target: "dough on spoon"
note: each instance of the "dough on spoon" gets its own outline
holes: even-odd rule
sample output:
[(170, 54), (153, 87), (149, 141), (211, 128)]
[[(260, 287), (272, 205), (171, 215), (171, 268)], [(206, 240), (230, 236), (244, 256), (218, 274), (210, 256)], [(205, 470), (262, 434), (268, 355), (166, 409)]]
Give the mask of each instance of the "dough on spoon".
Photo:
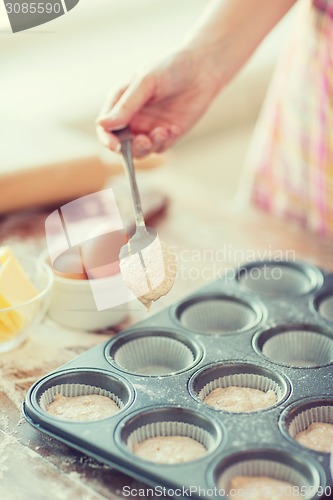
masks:
[(130, 254), (130, 239), (127, 245), (130, 256), (120, 259), (120, 267), (123, 279), (126, 284), (142, 304), (149, 310), (152, 303), (168, 293), (172, 288), (176, 275), (176, 257), (164, 243), (157, 238), (151, 244), (142, 250), (141, 257), (144, 260), (145, 270), (138, 253)]

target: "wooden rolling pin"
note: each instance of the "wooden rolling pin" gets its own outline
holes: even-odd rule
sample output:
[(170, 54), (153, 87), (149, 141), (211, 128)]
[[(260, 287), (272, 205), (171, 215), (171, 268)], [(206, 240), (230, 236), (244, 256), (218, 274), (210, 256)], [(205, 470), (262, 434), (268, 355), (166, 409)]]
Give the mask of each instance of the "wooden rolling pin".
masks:
[[(101, 149), (97, 140), (93, 137), (66, 127), (50, 128), (28, 128), (20, 137), (19, 143), (13, 143), (14, 131), (8, 129), (2, 133), (0, 155), (0, 213), (4, 213), (38, 206), (68, 201), (102, 189), (110, 177), (124, 171), (120, 155), (109, 152), (102, 155), (108, 162), (101, 160)], [(163, 161), (162, 157), (153, 154), (149, 159), (137, 161), (136, 168), (153, 168)]]

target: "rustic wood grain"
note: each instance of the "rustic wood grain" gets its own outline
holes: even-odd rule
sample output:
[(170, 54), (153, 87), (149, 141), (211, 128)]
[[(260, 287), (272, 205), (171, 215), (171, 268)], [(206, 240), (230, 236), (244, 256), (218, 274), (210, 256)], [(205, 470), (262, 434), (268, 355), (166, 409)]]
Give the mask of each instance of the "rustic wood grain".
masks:
[[(333, 244), (329, 239), (319, 238), (289, 221), (278, 220), (273, 217), (251, 210), (236, 211), (232, 206), (232, 191), (229, 197), (226, 185), (227, 174), (221, 174), (221, 167), (217, 162), (208, 168), (202, 165), (200, 158), (185, 156), (180, 149), (178, 156), (174, 156), (168, 168), (163, 168), (150, 174), (150, 182), (161, 188), (171, 201), (168, 213), (156, 222), (161, 239), (174, 246), (179, 259), (178, 264), (179, 275), (175, 286), (171, 293), (154, 306), (153, 313), (211, 280), (216, 270), (224, 270), (236, 264), (233, 254), (236, 250), (263, 252), (268, 248), (284, 251), (294, 249), (296, 257), (333, 270)], [(136, 481), (46, 436), (29, 426), (22, 418), (21, 403), (28, 388), (40, 377), (84, 351), (115, 334), (115, 330), (97, 333), (78, 332), (62, 329), (47, 319), (26, 343), (12, 352), (0, 355), (0, 500), (63, 500), (80, 498), (86, 500), (115, 499), (123, 498), (121, 491), (124, 485), (140, 486)], [(38, 254), (44, 246), (44, 220), (51, 208), (10, 215), (0, 219), (0, 241), (21, 246)], [(231, 253), (216, 268), (216, 262), (205, 257), (205, 249), (217, 252), (226, 244)], [(130, 322), (136, 321), (147, 313), (138, 305), (131, 312)], [(199, 251), (199, 257), (195, 261), (184, 259), (183, 251)]]

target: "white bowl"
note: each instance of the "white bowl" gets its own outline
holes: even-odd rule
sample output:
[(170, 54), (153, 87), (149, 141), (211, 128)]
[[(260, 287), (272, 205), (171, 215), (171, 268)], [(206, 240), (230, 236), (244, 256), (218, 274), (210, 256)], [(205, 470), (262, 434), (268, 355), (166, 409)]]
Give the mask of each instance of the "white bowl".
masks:
[(87, 235), (86, 239), (81, 244), (70, 247), (64, 251), (57, 248), (57, 239), (53, 243), (53, 261), (51, 266), (48, 250), (42, 257), (52, 268), (54, 272), (54, 285), (49, 314), (52, 319), (67, 327), (89, 331), (100, 330), (115, 326), (124, 320), (128, 312), (127, 303), (134, 299), (133, 294), (124, 283), (120, 272), (119, 261), (119, 254), (121, 247), (127, 242), (127, 234), (121, 230), (111, 232), (107, 226), (99, 225)]
[[(89, 280), (81, 280), (65, 278), (54, 274), (54, 285), (48, 314), (54, 320), (64, 326), (76, 329), (91, 331), (105, 329), (109, 327), (114, 327), (125, 319), (128, 313), (127, 303), (122, 304), (109, 308), (101, 310), (97, 309), (95, 298)], [(106, 289), (106, 293), (117, 294), (119, 288), (122, 284), (122, 278), (120, 274), (117, 274), (108, 278), (94, 279), (92, 285)]]

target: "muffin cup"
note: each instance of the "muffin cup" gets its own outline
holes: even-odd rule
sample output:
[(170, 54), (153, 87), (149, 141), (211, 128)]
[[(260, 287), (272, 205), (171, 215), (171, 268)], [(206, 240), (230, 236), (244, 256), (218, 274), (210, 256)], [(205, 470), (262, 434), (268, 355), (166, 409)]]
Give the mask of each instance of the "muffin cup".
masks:
[[(244, 452), (240, 451), (230, 455), (219, 463), (214, 472), (215, 483), (221, 489), (228, 493), (232, 479), (238, 476), (246, 476), (255, 477), (262, 476), (289, 483), (296, 487), (296, 491), (305, 491), (305, 495), (301, 497), (307, 500), (315, 497), (317, 491), (320, 484), (320, 474), (315, 466), (310, 461), (304, 462), (299, 461), (297, 457), (286, 452), (279, 450), (254, 449)], [(293, 498), (293, 489), (286, 488), (286, 494)], [(267, 500), (272, 497), (267, 496)]]
[(219, 294), (194, 297), (184, 302), (176, 309), (176, 317), (183, 327), (195, 332), (206, 334), (224, 334), (235, 333), (251, 329), (259, 323), (263, 315), (262, 309), (257, 302), (237, 297)]
[(321, 285), (323, 280), (322, 275), (318, 269), (308, 265), (285, 261), (280, 262), (268, 261), (260, 261), (244, 265), (237, 270), (236, 279), (241, 286), (256, 293), (275, 297), (298, 296), (308, 293)]
[[(190, 391), (193, 396), (203, 402), (205, 397), (215, 389), (220, 388), (224, 388), (233, 386), (256, 389), (266, 392), (270, 390), (274, 391), (277, 399), (274, 405), (253, 411), (264, 411), (276, 406), (286, 397), (289, 392), (289, 385), (283, 377), (266, 369), (254, 365), (243, 363), (222, 363), (224, 364), (213, 365), (204, 368), (200, 371), (194, 374), (190, 382)], [(226, 411), (234, 413), (242, 413), (229, 410), (222, 410), (212, 407), (214, 406), (206, 405), (217, 411)]]
[(309, 368), (325, 366), (333, 362), (333, 337), (331, 337), (329, 332), (317, 325), (299, 324), (291, 324), (277, 326), (258, 334), (255, 340), (255, 345), (258, 351), (273, 362), (283, 365), (300, 368)]
[(319, 316), (328, 321), (333, 322), (333, 294), (332, 292), (330, 293), (321, 294), (315, 298), (314, 303), (314, 307)]
[(140, 375), (151, 376), (161, 376), (174, 374), (185, 370), (189, 368), (199, 359), (200, 353), (200, 348), (195, 344), (184, 337), (174, 332), (165, 332), (157, 330), (131, 332), (123, 337), (116, 339), (107, 350), (107, 356), (109, 360), (123, 370)]
[[(305, 430), (313, 423), (317, 422), (333, 424), (333, 399), (308, 399), (296, 402), (288, 408), (285, 409), (281, 416), (280, 423), (282, 430), (293, 442), (304, 449), (310, 450), (316, 452), (317, 450), (303, 445), (294, 439), (297, 434)], [(326, 453), (320, 451), (318, 453)]]
[[(32, 402), (35, 408), (40, 411), (45, 412), (50, 419), (54, 416), (47, 414), (47, 408), (54, 400), (55, 395), (59, 394), (68, 397), (73, 397), (89, 395), (98, 395), (107, 397), (116, 403), (120, 411), (129, 405), (133, 399), (133, 392), (130, 386), (120, 378), (101, 371), (87, 370), (65, 371), (42, 380), (34, 389), (31, 396)], [(68, 423), (82, 423), (78, 421), (63, 419), (57, 416), (57, 420), (62, 420)]]
[[(120, 445), (132, 454), (134, 446), (139, 443), (153, 437), (180, 436), (192, 438), (205, 447), (208, 453), (212, 452), (221, 442), (221, 435), (219, 427), (210, 419), (186, 408), (169, 406), (171, 407), (161, 407), (146, 409), (138, 413), (123, 424), (118, 436)], [(188, 463), (188, 462), (175, 463), (177, 466)], [(169, 465), (164, 462), (157, 465)], [(206, 453), (203, 457), (207, 457)], [(138, 459), (144, 460), (138, 457)]]
[(43, 411), (47, 411), (47, 407), (53, 402), (56, 395), (61, 395), (67, 397), (74, 397), (90, 395), (98, 395), (110, 398), (111, 400), (115, 402), (120, 410), (124, 405), (120, 398), (114, 394), (98, 387), (88, 385), (80, 384), (60, 384), (52, 387), (45, 391), (41, 396), (39, 400), (39, 405)]

